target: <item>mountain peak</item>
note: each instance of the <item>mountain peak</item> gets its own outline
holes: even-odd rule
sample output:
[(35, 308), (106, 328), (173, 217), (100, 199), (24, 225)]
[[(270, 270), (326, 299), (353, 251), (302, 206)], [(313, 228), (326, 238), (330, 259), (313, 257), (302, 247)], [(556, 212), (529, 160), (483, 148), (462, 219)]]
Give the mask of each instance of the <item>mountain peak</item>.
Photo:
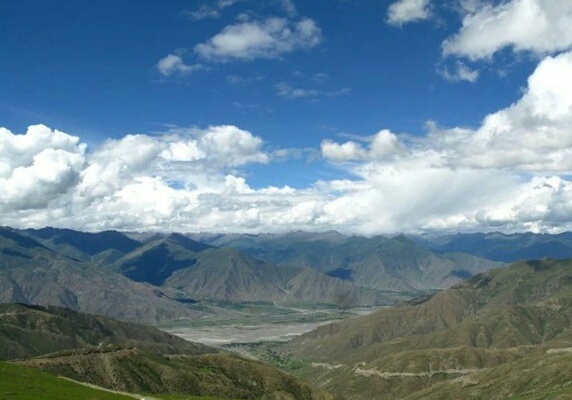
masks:
[(183, 247), (188, 250), (195, 252), (199, 252), (213, 247), (213, 246), (200, 242), (194, 240), (182, 234), (178, 233), (172, 233), (164, 239), (165, 242), (169, 242), (177, 244)]

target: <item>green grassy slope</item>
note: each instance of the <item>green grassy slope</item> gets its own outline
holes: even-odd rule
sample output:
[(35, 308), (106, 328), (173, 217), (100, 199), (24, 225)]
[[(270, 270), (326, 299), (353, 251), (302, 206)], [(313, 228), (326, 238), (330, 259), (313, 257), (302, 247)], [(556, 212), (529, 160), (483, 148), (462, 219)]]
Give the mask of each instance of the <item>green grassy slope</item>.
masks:
[(56, 375), (62, 375), (75, 380), (92, 384), (123, 392), (151, 393), (155, 395), (184, 393), (196, 395), (241, 399), (256, 399), (265, 396), (283, 397), (301, 400), (322, 399), (331, 399), (332, 397), (290, 375), (262, 363), (223, 353), (198, 356), (174, 355), (159, 355), (132, 349), (119, 349), (121, 350), (54, 355), (44, 358), (37, 358), (20, 362), (26, 365), (38, 368)]
[(63, 400), (67, 399), (80, 400), (132, 400), (133, 397), (110, 393), (92, 388), (60, 378), (33, 368), (29, 368), (4, 362), (0, 362), (0, 398), (14, 400)]
[(0, 359), (17, 359), (19, 364), (37, 368), (56, 375), (122, 392), (159, 394), (179, 394), (240, 399), (252, 399), (261, 398), (274, 399), (331, 400), (332, 396), (294, 377), (265, 364), (224, 353), (209, 347), (189, 342), (154, 328), (138, 324), (116, 321), (108, 318), (80, 313), (65, 308), (5, 304), (0, 306)]
[(0, 304), (0, 359), (28, 358), (50, 353), (83, 348), (103, 348), (107, 346), (126, 347), (135, 347), (159, 353), (198, 354), (215, 352), (216, 350), (202, 345), (189, 342), (177, 337), (144, 325), (117, 321), (109, 318), (76, 312), (62, 307), (49, 306), (45, 307), (14, 304)]

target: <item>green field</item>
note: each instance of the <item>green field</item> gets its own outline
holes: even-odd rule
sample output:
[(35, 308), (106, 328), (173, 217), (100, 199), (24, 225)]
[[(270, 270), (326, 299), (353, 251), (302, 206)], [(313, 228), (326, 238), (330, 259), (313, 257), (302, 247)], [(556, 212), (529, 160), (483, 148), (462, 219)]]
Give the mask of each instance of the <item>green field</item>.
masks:
[[(66, 379), (60, 378), (33, 368), (24, 367), (6, 362), (0, 362), (0, 400), (63, 400), (67, 399), (80, 400), (132, 400), (139, 397), (117, 394), (89, 387)], [(183, 395), (152, 395), (152, 399), (171, 400), (224, 400), (220, 398), (207, 396), (207, 397)]]
[(91, 388), (65, 379), (59, 378), (32, 368), (28, 368), (4, 362), (0, 362), (0, 400), (60, 400), (64, 399), (85, 400), (131, 400), (134, 398)]

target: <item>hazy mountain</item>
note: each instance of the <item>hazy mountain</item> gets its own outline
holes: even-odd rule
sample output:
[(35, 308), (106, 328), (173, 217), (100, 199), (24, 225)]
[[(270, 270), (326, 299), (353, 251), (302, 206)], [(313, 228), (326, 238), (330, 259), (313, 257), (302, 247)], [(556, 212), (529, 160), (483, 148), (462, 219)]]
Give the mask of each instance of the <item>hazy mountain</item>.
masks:
[(191, 318), (204, 314), (188, 304), (173, 300), (181, 295), (165, 289), (160, 289), (147, 284), (135, 282), (114, 272), (91, 266), (87, 263), (81, 263), (57, 253), (29, 237), (25, 236), (6, 228), (0, 228), (0, 302), (17, 302), (21, 303), (61, 305), (69, 308), (113, 317), (124, 320), (155, 322), (184, 318)]
[(164, 286), (174, 288), (198, 299), (212, 299), (234, 301), (269, 301), (294, 304), (326, 304), (342, 306), (375, 305), (389, 304), (394, 301), (393, 296), (357, 286), (350, 282), (330, 277), (317, 271), (305, 268), (281, 267), (265, 263), (233, 249), (209, 249), (199, 254), (193, 267), (179, 270), (174, 273), (165, 281)]
[[(518, 263), (510, 267), (486, 272), (426, 299), (378, 311), (370, 315), (323, 326), (292, 341), (287, 347), (292, 356), (303, 359), (306, 367), (301, 373), (327, 388), (356, 399), (375, 398), (385, 399), (400, 398), (490, 398), (482, 394), (491, 391), (484, 380), (496, 373), (502, 373), (503, 380), (493, 381), (499, 397), (519, 393), (561, 389), (563, 371), (570, 371), (572, 340), (572, 261), (543, 260)], [(521, 380), (526, 367), (551, 365), (550, 371), (534, 371), (544, 381), (539, 386), (527, 385)], [(464, 388), (467, 396), (454, 392)], [(553, 363), (560, 363), (561, 371)]]
[(461, 252), (503, 262), (513, 262), (518, 260), (550, 258), (561, 259), (572, 258), (572, 232), (566, 232), (558, 234), (537, 234), (529, 232), (525, 233), (506, 234), (496, 232), (492, 233), (477, 233), (419, 237), (418, 241), (438, 251), (449, 252)]
[(189, 342), (156, 329), (138, 324), (126, 323), (56, 307), (34, 307), (10, 304), (0, 306), (0, 359), (30, 358), (26, 360), (18, 360), (19, 364), (38, 368), (56, 375), (125, 392), (212, 396), (225, 398), (312, 399), (332, 399), (333, 397), (295, 378), (262, 363), (223, 353), (209, 347)]
[[(201, 305), (182, 304), (198, 300), (227, 301), (252, 301), (275, 302), (304, 305), (323, 304), (347, 307), (391, 304), (401, 297), (391, 293), (385, 293), (360, 287), (350, 282), (328, 276), (318, 271), (301, 268), (280, 267), (265, 263), (232, 249), (219, 249), (178, 234), (165, 235), (145, 243), (139, 243), (117, 232), (87, 233), (64, 230), (48, 228), (42, 230), (19, 231), (8, 229), (1, 231), (11, 237), (12, 250), (6, 247), (0, 259), (5, 266), (18, 261), (17, 267), (5, 273), (6, 279), (0, 279), (0, 300), (39, 304), (54, 304), (129, 320), (156, 321), (193, 317)], [(35, 240), (36, 235), (42, 243)], [(162, 285), (161, 289), (153, 286)]]
[(190, 267), (195, 264), (199, 252), (213, 247), (209, 245), (197, 242), (179, 234), (171, 234), (166, 237), (157, 239), (141, 245), (133, 251), (125, 255), (110, 266), (114, 270), (124, 275), (129, 278), (139, 282), (146, 282), (156, 285), (160, 285), (177, 270)]
[(68, 229), (62, 229), (47, 227), (40, 229), (29, 229), (18, 232), (22, 234), (29, 236), (49, 248), (63, 255), (80, 260), (88, 260), (92, 257), (104, 252), (112, 251), (121, 254), (125, 254), (134, 250), (141, 245), (140, 243), (117, 231), (106, 231), (95, 233), (81, 232)]
[(293, 232), (288, 234), (238, 235), (214, 235), (204, 234), (191, 236), (214, 245), (236, 248), (260, 260), (280, 265), (312, 268), (353, 282), (361, 286), (377, 289), (396, 291), (438, 289), (450, 286), (477, 273), (499, 266), (500, 264), (476, 257), (457, 253), (449, 254), (433, 251), (401, 235), (391, 238), (380, 236), (369, 238), (354, 236), (345, 236), (337, 232), (330, 231), (322, 233)]

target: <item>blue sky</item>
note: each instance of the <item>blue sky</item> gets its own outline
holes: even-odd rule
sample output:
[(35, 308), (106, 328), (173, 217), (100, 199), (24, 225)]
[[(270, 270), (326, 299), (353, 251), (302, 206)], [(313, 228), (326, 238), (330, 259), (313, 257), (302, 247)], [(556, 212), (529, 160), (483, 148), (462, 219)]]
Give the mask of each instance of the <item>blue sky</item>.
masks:
[(42, 1), (10, 0), (0, 3), (0, 128), (0, 224), (24, 227), (54, 225), (87, 230), (111, 229), (250, 232), (330, 229), (367, 234), (440, 230), (558, 231), (572, 228), (572, 186), (570, 182), (572, 147), (571, 101), (572, 59), (572, 1), (524, 0), (417, 0), (379, 1), (324, 0), (312, 1), (277, 0), (140, 1)]

